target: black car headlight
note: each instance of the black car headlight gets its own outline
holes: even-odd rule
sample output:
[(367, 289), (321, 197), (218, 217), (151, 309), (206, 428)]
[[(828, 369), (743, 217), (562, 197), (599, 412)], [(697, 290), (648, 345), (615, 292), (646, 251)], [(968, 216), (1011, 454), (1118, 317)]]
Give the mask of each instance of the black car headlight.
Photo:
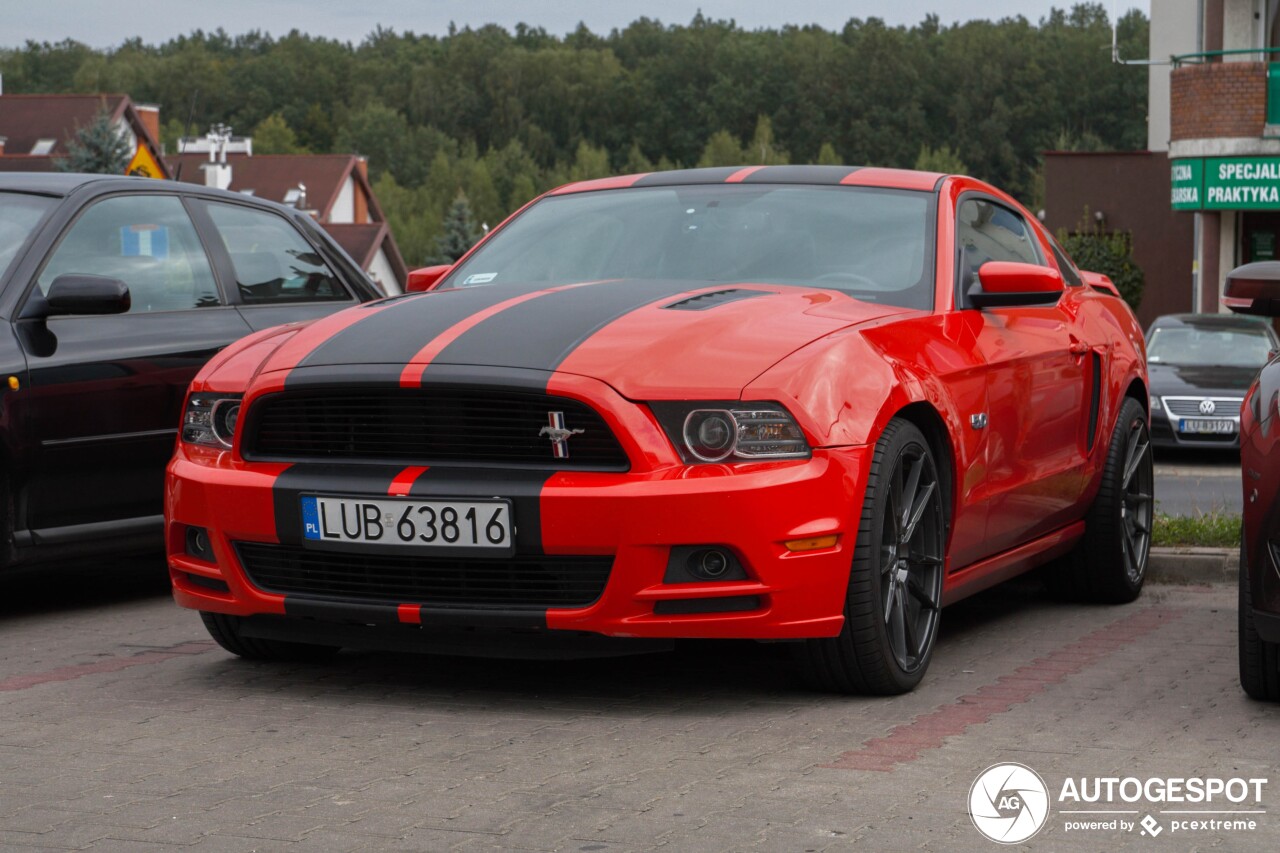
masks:
[(182, 423), (182, 438), (184, 442), (221, 449), (232, 448), (232, 442), (241, 407), (242, 395), (201, 393), (189, 395)]
[(749, 403), (734, 402), (655, 402), (649, 404), (683, 460), (688, 463), (712, 463), (730, 461), (807, 458), (811, 455), (811, 450), (798, 424), (783, 407), (775, 403)]

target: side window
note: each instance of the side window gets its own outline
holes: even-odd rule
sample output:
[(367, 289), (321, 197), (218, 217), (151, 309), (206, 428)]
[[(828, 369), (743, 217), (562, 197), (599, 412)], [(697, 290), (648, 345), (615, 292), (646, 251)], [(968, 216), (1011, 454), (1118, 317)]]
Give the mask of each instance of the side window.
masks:
[(207, 209), (233, 264), (240, 295), (245, 304), (267, 304), (351, 300), (351, 296), (331, 269), (291, 223), (278, 215), (232, 204), (208, 203)]
[(963, 201), (959, 206), (956, 225), (957, 250), (960, 254), (961, 293), (966, 292), (981, 265), (989, 261), (1007, 261), (1045, 265), (1036, 249), (1032, 232), (1021, 216), (998, 204), (986, 200), (970, 198)]
[(1083, 286), (1083, 280), (1075, 266), (1055, 239), (1050, 238), (1050, 245), (1059, 269), (1068, 285), (1073, 286)]
[(175, 196), (141, 195), (109, 198), (96, 203), (83, 213), (63, 238), (36, 283), (44, 295), (56, 277), (68, 273), (84, 273), (118, 278), (130, 288), (131, 313), (184, 310), (222, 305), (208, 259), (181, 201)]

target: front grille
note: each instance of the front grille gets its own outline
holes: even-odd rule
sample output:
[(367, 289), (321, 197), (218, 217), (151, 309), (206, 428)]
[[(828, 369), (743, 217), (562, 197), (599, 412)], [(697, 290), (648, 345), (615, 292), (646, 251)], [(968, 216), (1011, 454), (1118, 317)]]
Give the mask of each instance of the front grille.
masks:
[[(1218, 418), (1239, 416), (1243, 398), (1169, 397), (1162, 397), (1162, 402), (1170, 414), (1179, 417), (1193, 418), (1214, 417)], [(1214, 404), (1214, 411), (1209, 414), (1200, 412), (1200, 403), (1209, 398)]]
[[(395, 389), (286, 392), (263, 397), (247, 412), (242, 451), (247, 459), (289, 461), (310, 459), (397, 462), (426, 465), (474, 465), (575, 470), (626, 471), (629, 466), (625, 452), (599, 414), (589, 406), (572, 399), (533, 392), (498, 389)], [(543, 430), (550, 426), (550, 415), (563, 412), (565, 430), (569, 430), (563, 458), (555, 458), (555, 444)]]
[(331, 597), (348, 601), (406, 603), (452, 607), (573, 607), (589, 605), (600, 597), (612, 567), (612, 556), (548, 556), (484, 559), (325, 552), (291, 546), (241, 542), (235, 545), (242, 565), (254, 585), (267, 592)]

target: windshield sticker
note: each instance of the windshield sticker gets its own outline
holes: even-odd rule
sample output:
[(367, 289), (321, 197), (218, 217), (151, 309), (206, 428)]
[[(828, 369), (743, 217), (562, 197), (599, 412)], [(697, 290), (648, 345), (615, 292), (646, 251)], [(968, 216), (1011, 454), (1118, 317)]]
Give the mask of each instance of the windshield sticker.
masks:
[(467, 277), (463, 282), (464, 286), (484, 284), (492, 282), (498, 276), (498, 272), (490, 273), (474, 274)]
[(150, 257), (163, 260), (168, 258), (169, 250), (168, 229), (164, 226), (143, 224), (126, 226), (120, 228), (121, 246), (121, 257)]

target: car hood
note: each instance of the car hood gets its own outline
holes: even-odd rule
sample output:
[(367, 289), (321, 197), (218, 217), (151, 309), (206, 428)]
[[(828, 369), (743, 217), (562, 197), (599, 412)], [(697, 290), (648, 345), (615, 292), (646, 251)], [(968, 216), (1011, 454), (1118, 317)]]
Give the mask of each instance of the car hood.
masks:
[(629, 398), (736, 398), (743, 387), (780, 360), (810, 342), (849, 326), (909, 310), (859, 301), (837, 291), (744, 283), (691, 287), (688, 281), (613, 280), (548, 288), (536, 292), (493, 285), (416, 294), (356, 308), (344, 313), (365, 312), (336, 332), (320, 323), (301, 331), (289, 349), (307, 348), (308, 354), (290, 368), (323, 370), (335, 366), (385, 366), (407, 382), (429, 381), (435, 369), (466, 367), (470, 376), (485, 368), (570, 373), (604, 381)]
[(1155, 396), (1214, 396), (1243, 397), (1261, 367), (1205, 366), (1184, 366), (1156, 363), (1149, 363), (1148, 368), (1151, 394)]

